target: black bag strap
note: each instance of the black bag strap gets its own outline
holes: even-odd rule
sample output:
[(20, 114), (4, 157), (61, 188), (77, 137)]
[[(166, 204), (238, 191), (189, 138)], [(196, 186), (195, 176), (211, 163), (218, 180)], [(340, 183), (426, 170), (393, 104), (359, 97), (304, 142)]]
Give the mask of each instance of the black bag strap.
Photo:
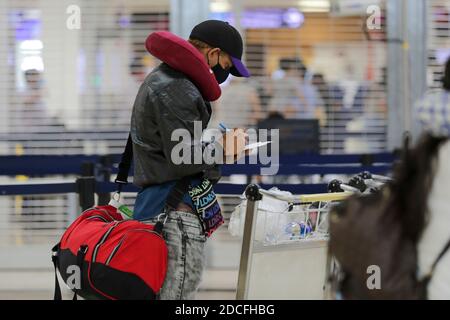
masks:
[(428, 274), (424, 277), (424, 282), (425, 280), (427, 284), (430, 281), (438, 264), (443, 257), (450, 248), (450, 238), (449, 240), (441, 251), (432, 265), (430, 270)]
[[(122, 152), (121, 160), (118, 167), (118, 173), (115, 182), (118, 186), (118, 194), (122, 191), (123, 186), (128, 185), (128, 178), (132, 160), (133, 158), (133, 144), (132, 140), (131, 133), (129, 133), (126, 145), (123, 154)], [(178, 204), (182, 199), (184, 195), (188, 190), (191, 179), (201, 176), (199, 175), (189, 176), (185, 177), (179, 180), (174, 187), (166, 200), (166, 205), (176, 208)]]
[(123, 186), (128, 184), (128, 178), (132, 160), (133, 156), (133, 147), (132, 142), (131, 133), (129, 133), (126, 145), (123, 154), (122, 152), (121, 160), (118, 167), (118, 173), (114, 183), (118, 184), (118, 193), (120, 193), (122, 189)]
[[(54, 296), (54, 300), (62, 300), (61, 287), (60, 289), (59, 281), (57, 275), (58, 263), (58, 259), (59, 243), (52, 248), (52, 260), (54, 267), (55, 281)], [(77, 254), (77, 264), (80, 270), (80, 274), (82, 277), (83, 273), (83, 263), (85, 255), (87, 251), (87, 246), (83, 245), (82, 246), (81, 245)], [(74, 295), (72, 300), (77, 300), (77, 291), (78, 290), (74, 289)]]
[(419, 287), (418, 285), (419, 293), (419, 298), (424, 300), (428, 299), (428, 286), (434, 274), (437, 265), (446, 253), (450, 248), (450, 238), (449, 240), (439, 254), (432, 265), (430, 270), (429, 273), (424, 276), (419, 282)]
[(52, 260), (54, 267), (55, 281), (54, 296), (54, 300), (62, 300), (61, 290), (60, 287), (57, 275), (58, 261), (58, 253), (59, 243), (53, 247), (52, 250)]
[[(83, 277), (83, 271), (84, 259), (88, 249), (88, 246), (86, 245), (81, 245), (77, 253), (77, 265), (80, 271), (80, 276)], [(78, 289), (74, 289), (74, 295), (72, 300), (77, 300), (77, 295)], [(83, 282), (81, 281), (80, 280), (81, 283), (80, 284)]]

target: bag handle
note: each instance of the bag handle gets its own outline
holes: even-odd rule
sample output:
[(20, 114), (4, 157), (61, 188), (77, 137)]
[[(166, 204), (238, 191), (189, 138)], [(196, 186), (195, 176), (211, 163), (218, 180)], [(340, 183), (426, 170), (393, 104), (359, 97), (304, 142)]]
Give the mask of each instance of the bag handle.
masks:
[(57, 271), (58, 265), (57, 266), (58, 260), (58, 251), (59, 243), (52, 248), (52, 260), (54, 267), (55, 281), (54, 296), (54, 300), (62, 300), (61, 290), (60, 287), (57, 275)]
[[(54, 296), (54, 300), (58, 300), (58, 301), (62, 300), (62, 297), (61, 290), (57, 274), (58, 264), (58, 254), (60, 242), (52, 248), (52, 260), (54, 267), (55, 281)], [(80, 273), (82, 276), (83, 272), (82, 270), (83, 264), (83, 260), (85, 255), (87, 251), (87, 246), (82, 245), (79, 250), (77, 254), (77, 264), (80, 269)], [(75, 301), (77, 300), (77, 291), (75, 288), (74, 293), (72, 300)]]

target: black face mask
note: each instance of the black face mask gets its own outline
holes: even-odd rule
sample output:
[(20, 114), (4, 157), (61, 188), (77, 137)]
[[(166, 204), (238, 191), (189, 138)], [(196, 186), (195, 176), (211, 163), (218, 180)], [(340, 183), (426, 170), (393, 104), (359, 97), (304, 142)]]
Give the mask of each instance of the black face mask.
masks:
[[(225, 82), (229, 75), (229, 70), (227, 70), (223, 69), (219, 62), (220, 60), (220, 56), (219, 54), (217, 64), (213, 67), (211, 69), (213, 72), (218, 83), (220, 84), (224, 82)], [(209, 58), (208, 60), (208, 65), (209, 63)]]

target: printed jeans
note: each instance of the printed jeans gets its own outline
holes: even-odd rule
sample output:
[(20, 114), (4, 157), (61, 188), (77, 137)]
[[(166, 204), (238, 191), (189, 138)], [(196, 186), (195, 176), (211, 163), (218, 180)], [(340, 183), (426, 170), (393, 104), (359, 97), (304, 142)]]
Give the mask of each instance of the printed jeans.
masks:
[[(194, 299), (202, 278), (203, 271), (205, 266), (205, 247), (206, 237), (203, 233), (198, 217), (191, 213), (176, 211), (171, 211), (167, 213), (167, 219), (163, 231), (164, 238), (168, 249), (168, 265), (166, 278), (160, 293), (161, 300), (189, 300)], [(166, 219), (163, 215), (160, 219)], [(149, 222), (154, 223), (154, 219)]]

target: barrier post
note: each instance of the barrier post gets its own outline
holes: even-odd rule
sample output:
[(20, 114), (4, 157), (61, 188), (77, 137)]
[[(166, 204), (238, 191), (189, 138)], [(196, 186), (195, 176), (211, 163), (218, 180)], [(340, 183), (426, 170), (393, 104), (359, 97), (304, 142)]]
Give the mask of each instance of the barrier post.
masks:
[(245, 193), (247, 200), (247, 206), (245, 220), (242, 246), (238, 277), (238, 281), (236, 295), (236, 300), (246, 300), (248, 296), (249, 283), (253, 251), (253, 244), (256, 226), (258, 203), (256, 203), (262, 199), (262, 195), (259, 191), (259, 186), (255, 184), (247, 186)]
[(82, 176), (76, 179), (77, 193), (79, 197), (79, 204), (82, 210), (84, 211), (94, 206), (95, 204), (95, 188), (94, 165), (92, 162), (83, 162), (81, 169)]
[[(109, 156), (101, 156), (100, 159), (99, 163), (97, 164), (96, 177), (96, 181), (103, 182), (108, 182), (110, 181), (111, 173), (111, 160)], [(107, 205), (111, 199), (111, 197), (110, 193), (97, 193), (98, 197), (98, 205)]]

